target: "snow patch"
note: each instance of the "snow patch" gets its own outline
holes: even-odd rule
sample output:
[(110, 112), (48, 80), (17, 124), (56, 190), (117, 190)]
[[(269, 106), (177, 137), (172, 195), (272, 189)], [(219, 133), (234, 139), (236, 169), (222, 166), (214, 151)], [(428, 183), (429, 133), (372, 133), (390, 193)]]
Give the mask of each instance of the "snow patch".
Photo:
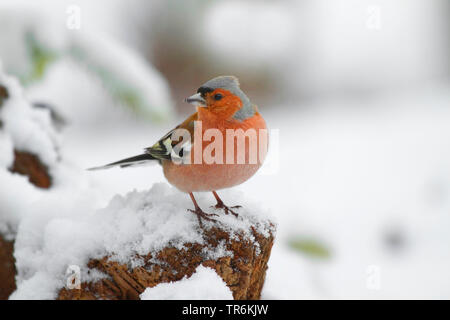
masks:
[(49, 111), (40, 109), (33, 108), (25, 98), (21, 87), (16, 79), (5, 74), (0, 71), (0, 83), (7, 88), (9, 97), (3, 101), (0, 111), (0, 117), (2, 120), (4, 129), (10, 137), (12, 143), (17, 150), (25, 150), (35, 154), (48, 166), (54, 165), (57, 161), (58, 157), (55, 146), (57, 143), (57, 136), (51, 125), (51, 119)]
[(184, 277), (182, 280), (168, 283), (162, 283), (152, 288), (147, 288), (140, 296), (141, 300), (213, 300), (232, 300), (233, 298), (231, 290), (226, 285), (222, 279), (213, 269), (202, 266), (198, 266), (194, 274), (189, 278)]

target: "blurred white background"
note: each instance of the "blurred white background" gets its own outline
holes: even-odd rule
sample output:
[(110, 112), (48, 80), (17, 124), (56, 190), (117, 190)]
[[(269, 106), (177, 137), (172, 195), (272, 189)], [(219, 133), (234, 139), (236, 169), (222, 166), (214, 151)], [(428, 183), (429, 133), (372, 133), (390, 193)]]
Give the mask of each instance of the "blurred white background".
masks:
[[(177, 0), (17, 1), (1, 0), (0, 5), (0, 60), (6, 72), (19, 78), (30, 101), (48, 104), (66, 123), (61, 132), (61, 156), (74, 166), (86, 168), (134, 155), (150, 145), (194, 110), (182, 101), (207, 80), (221, 74), (232, 74), (240, 78), (242, 88), (259, 108), (271, 129), (279, 130), (279, 138), (272, 153), (276, 170), (265, 170), (240, 187), (251, 199), (259, 199), (278, 219), (278, 233), (269, 266), (263, 299), (388, 298), (450, 298), (450, 89), (450, 3), (445, 0), (371, 0), (227, 1)], [(155, 166), (124, 170), (116, 169), (96, 173), (88, 178), (101, 190), (99, 206), (105, 205), (114, 194), (124, 194), (134, 189), (147, 190), (154, 182), (165, 181), (160, 168)]]

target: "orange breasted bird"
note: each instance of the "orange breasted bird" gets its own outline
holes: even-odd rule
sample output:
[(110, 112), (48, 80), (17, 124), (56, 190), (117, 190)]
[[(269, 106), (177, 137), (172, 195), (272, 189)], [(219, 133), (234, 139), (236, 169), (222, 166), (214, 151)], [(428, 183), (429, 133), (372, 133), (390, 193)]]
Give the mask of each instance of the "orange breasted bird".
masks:
[[(194, 210), (188, 210), (197, 215), (201, 227), (202, 219), (214, 221), (211, 217), (215, 215), (206, 213), (200, 208), (194, 197), (193, 192), (212, 192), (217, 202), (215, 208), (224, 210), (226, 214), (238, 215), (234, 210), (240, 206), (230, 207), (226, 206), (217, 194), (217, 190), (233, 187), (246, 181), (254, 175), (261, 166), (264, 160), (268, 145), (266, 123), (256, 107), (240, 88), (238, 79), (233, 76), (220, 76), (206, 82), (198, 89), (197, 93), (184, 100), (197, 106), (197, 111), (163, 137), (151, 147), (145, 149), (143, 154), (125, 159), (100, 167), (92, 168), (91, 170), (108, 168), (116, 166), (127, 167), (150, 161), (158, 161), (161, 165), (165, 176), (169, 183), (181, 191), (189, 194), (194, 206)], [(181, 139), (179, 132), (187, 133), (187, 141)]]

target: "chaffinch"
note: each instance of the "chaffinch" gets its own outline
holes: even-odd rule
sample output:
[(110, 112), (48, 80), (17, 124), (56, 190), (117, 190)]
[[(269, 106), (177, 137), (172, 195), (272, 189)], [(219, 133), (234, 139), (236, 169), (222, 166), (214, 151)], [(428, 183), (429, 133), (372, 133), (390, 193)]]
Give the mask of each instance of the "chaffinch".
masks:
[(268, 147), (268, 135), (265, 121), (258, 111), (257, 107), (251, 103), (249, 99), (240, 88), (238, 79), (233, 76), (220, 76), (206, 82), (198, 89), (196, 94), (184, 100), (197, 106), (197, 111), (163, 137), (151, 147), (145, 149), (143, 154), (118, 161), (101, 167), (91, 168), (91, 170), (108, 168), (116, 166), (127, 167), (150, 161), (157, 161), (161, 164), (165, 176), (169, 183), (181, 191), (189, 194), (194, 206), (194, 210), (187, 209), (197, 215), (200, 226), (202, 226), (202, 219), (213, 221), (212, 217), (217, 215), (205, 213), (199, 206), (192, 192), (212, 192), (217, 202), (215, 208), (224, 210), (226, 214), (238, 215), (235, 210), (241, 206), (227, 207), (218, 195), (216, 191), (220, 189), (228, 188), (241, 184), (253, 176), (263, 163)]

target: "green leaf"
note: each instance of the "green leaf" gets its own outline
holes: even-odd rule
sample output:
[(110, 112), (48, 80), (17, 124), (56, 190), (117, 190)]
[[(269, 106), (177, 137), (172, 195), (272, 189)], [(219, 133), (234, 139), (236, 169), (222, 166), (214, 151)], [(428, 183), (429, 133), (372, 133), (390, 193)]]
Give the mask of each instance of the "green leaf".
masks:
[(289, 241), (288, 246), (297, 251), (310, 257), (316, 258), (327, 259), (331, 257), (331, 253), (329, 249), (322, 243), (316, 240), (308, 238), (297, 238)]
[(38, 41), (35, 36), (32, 32), (27, 32), (25, 36), (26, 45), (31, 62), (32, 67), (29, 74), (22, 78), (24, 84), (28, 84), (35, 81), (40, 80), (43, 76), (49, 64), (55, 60), (57, 56), (54, 52), (49, 49), (43, 44)]

